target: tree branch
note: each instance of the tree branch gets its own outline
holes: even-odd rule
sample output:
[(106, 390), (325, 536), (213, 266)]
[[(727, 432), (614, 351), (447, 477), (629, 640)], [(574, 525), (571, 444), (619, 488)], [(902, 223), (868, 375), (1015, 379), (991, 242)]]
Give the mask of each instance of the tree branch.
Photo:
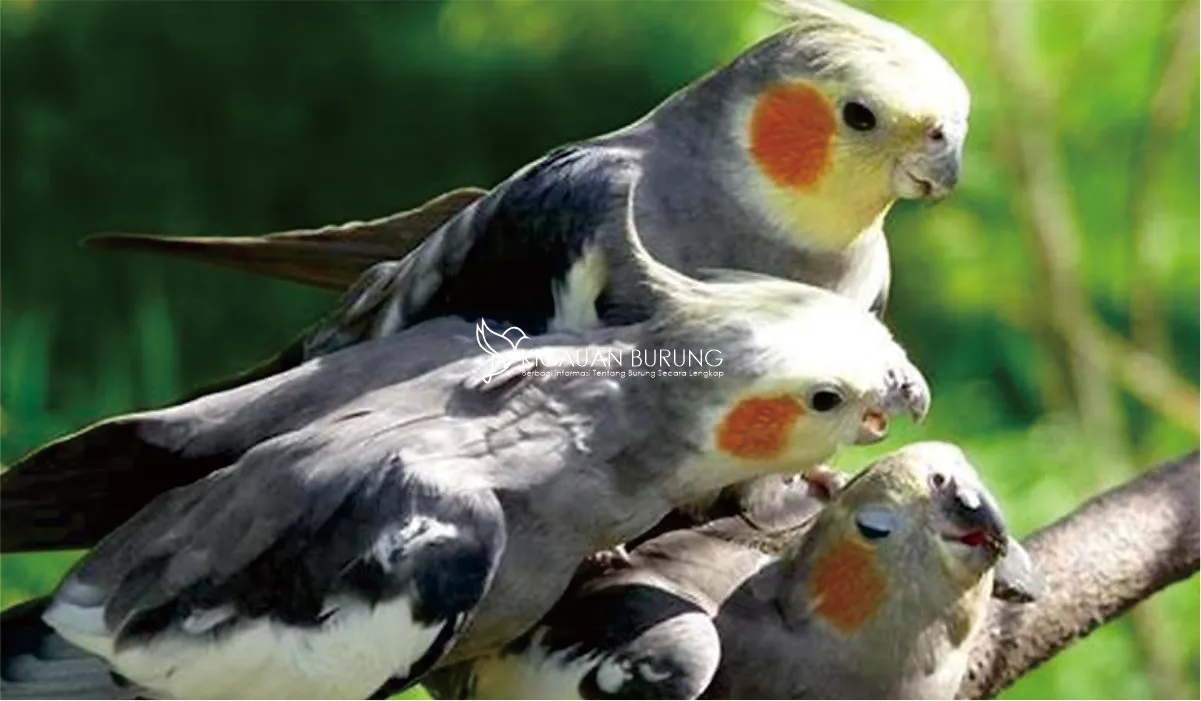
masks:
[(1158, 591), (1199, 571), (1199, 476), (1197, 452), (1152, 470), (1092, 499), (1061, 520), (1026, 538), (1025, 545), (1048, 578), (1048, 595), (1031, 605), (994, 602), (985, 632), (973, 650), (969, 671), (959, 692), (960, 698), (989, 698), (1076, 641)]

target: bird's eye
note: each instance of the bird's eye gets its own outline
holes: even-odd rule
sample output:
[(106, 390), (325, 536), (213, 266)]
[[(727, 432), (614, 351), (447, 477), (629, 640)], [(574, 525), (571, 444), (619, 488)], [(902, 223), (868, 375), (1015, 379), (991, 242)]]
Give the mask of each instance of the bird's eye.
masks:
[(942, 472), (936, 472), (931, 475), (931, 485), (936, 489), (941, 489), (946, 484), (947, 478)]
[(845, 104), (842, 111), (843, 121), (851, 128), (858, 131), (870, 131), (876, 126), (877, 120), (875, 115), (871, 109), (859, 102), (851, 101)]
[(857, 522), (857, 524), (859, 531), (864, 538), (871, 540), (880, 539), (888, 536), (890, 533), (889, 531), (876, 529), (862, 522)]
[(869, 506), (860, 510), (856, 515), (856, 525), (861, 535), (867, 540), (878, 540), (888, 536), (897, 528), (897, 517), (895, 513), (885, 507)]
[(835, 390), (824, 389), (813, 392), (809, 402), (811, 408), (815, 411), (822, 413), (830, 411), (836, 408), (842, 404), (844, 400), (843, 396)]

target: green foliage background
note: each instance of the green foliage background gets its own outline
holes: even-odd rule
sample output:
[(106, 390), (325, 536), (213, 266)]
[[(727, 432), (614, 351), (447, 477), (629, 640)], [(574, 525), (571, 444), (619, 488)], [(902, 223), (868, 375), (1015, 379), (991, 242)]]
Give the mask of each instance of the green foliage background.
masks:
[[(230, 373), (275, 351), (330, 306), (331, 294), (173, 262), (83, 251), (75, 243), (85, 234), (113, 230), (233, 236), (375, 217), (408, 207), (455, 185), (490, 185), (557, 144), (618, 128), (778, 25), (779, 19), (755, 4), (739, 2), (83, 3), (25, 2), (0, 5), (2, 305), (0, 327), (2, 460), (7, 464), (42, 442), (111, 414), (167, 403), (188, 388)], [(1105, 459), (1082, 430), (1062, 379), (1073, 358), (1035, 332), (1048, 304), (1038, 291), (1039, 265), (1009, 158), (1014, 137), (1006, 74), (990, 53), (986, 4), (934, 2), (862, 3), (930, 40), (962, 72), (975, 97), (965, 179), (954, 198), (934, 208), (903, 204), (890, 217), (895, 277), (890, 320), (933, 382), (937, 399), (928, 426), (901, 431), (876, 453), (919, 436), (958, 440), (974, 457), (1023, 534), (1064, 514), (1089, 495), (1128, 478), (1128, 468), (1093, 469)], [(1188, 91), (1183, 119), (1150, 127), (1149, 115), (1184, 3), (1171, 2), (1038, 2), (1025, 13), (1036, 45), (1031, 60), (1054, 108), (1051, 123), (1066, 170), (1062, 184), (1083, 231), (1077, 272), (1099, 317), (1120, 333), (1130, 331), (1132, 294), (1155, 299), (1151, 350), (1183, 376), (1191, 392), (1198, 386), (1198, 134), (1196, 39), (1192, 38), (1189, 74), (1169, 89)], [(1144, 623), (1121, 619), (1030, 675), (1006, 694), (1008, 698), (1135, 698), (1178, 693), (1198, 696), (1198, 586), (1196, 577), (1157, 598)], [(1198, 431), (1123, 395), (1124, 447), (1141, 468), (1194, 447)], [(49, 590), (73, 554), (5, 557), (1, 588), (5, 605)], [(849, 451), (840, 464), (860, 466), (874, 451)], [(1154, 169), (1137, 167), (1146, 148), (1157, 154)], [(1143, 221), (1135, 215), (1140, 192), (1151, 205)], [(1138, 240), (1147, 254), (1132, 257)]]

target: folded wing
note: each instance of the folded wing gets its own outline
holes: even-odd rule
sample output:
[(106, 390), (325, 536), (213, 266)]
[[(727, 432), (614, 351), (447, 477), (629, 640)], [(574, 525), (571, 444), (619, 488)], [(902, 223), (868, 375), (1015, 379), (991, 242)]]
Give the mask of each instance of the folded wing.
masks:
[(413, 469), (394, 451), (386, 418), (351, 414), (332, 432), (327, 425), (290, 433), (250, 450), (237, 464), (161, 496), (105, 540), (64, 580), (44, 618), (59, 634), (77, 646), (108, 659), (118, 674), (157, 693), (177, 697), (364, 698), (391, 678), (417, 679), (445, 653), (487, 590), (505, 545), (504, 518), (490, 490), (460, 480), (455, 485)]

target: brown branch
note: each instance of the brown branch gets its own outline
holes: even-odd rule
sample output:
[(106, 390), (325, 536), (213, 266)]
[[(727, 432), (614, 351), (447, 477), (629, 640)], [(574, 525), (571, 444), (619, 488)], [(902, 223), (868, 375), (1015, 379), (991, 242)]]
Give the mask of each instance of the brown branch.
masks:
[(1148, 472), (1087, 502), (1066, 517), (1027, 538), (1024, 544), (1048, 578), (1048, 594), (1037, 602), (1025, 605), (995, 602), (984, 634), (973, 649), (969, 673), (959, 691), (960, 698), (990, 698), (1054, 655), (1158, 591), (1199, 571), (1199, 476), (1197, 452)]

